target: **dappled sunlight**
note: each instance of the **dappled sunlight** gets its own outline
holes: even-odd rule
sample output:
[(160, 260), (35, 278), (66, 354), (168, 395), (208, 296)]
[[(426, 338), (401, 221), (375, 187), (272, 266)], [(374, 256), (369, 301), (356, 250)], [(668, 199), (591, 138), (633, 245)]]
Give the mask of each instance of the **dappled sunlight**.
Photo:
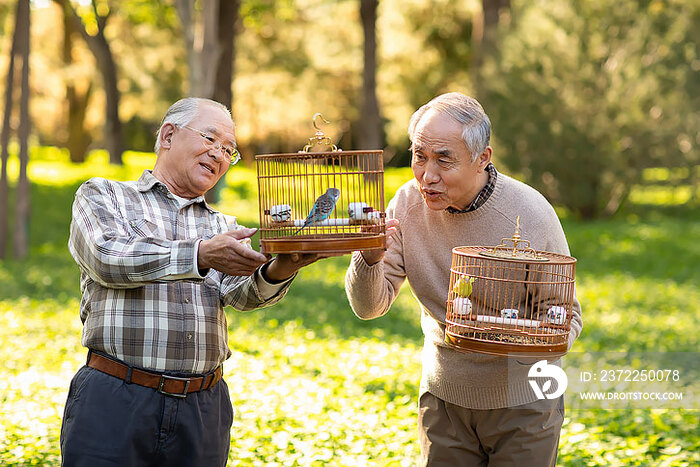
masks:
[(700, 327), (700, 317), (697, 312), (697, 305), (700, 301), (700, 292), (696, 284), (679, 284), (671, 280), (659, 281), (637, 278), (630, 275), (618, 273), (592, 277), (584, 273), (578, 277), (577, 295), (582, 305), (582, 314), (584, 328), (581, 336), (575, 345), (574, 350), (609, 351), (630, 350), (641, 351), (645, 350), (664, 351), (695, 351), (697, 347), (697, 333), (689, 331)]
[[(298, 322), (288, 322), (280, 329), (265, 329), (261, 331), (263, 338), (236, 329), (231, 332), (230, 341), (257, 349), (254, 355), (237, 351), (225, 365), (227, 373), (237, 375), (228, 381), (237, 415), (234, 422), (231, 460), (243, 461), (251, 465), (264, 464), (265, 458), (293, 459), (301, 465), (333, 461), (334, 465), (362, 465), (370, 459), (374, 462), (387, 462), (393, 458), (415, 459), (418, 455), (415, 428), (417, 384), (420, 377), (419, 348), (414, 345), (388, 344), (375, 339), (325, 340), (308, 340), (309, 334)], [(342, 459), (348, 464), (335, 464), (336, 459)], [(389, 392), (381, 388), (393, 388)]]
[[(580, 466), (599, 465), (648, 465), (671, 466), (692, 465), (696, 463), (688, 459), (698, 459), (695, 450), (697, 440), (694, 432), (684, 431), (681, 427), (697, 426), (697, 411), (679, 409), (667, 410), (653, 409), (649, 410), (631, 409), (629, 410), (568, 410), (560, 439), (560, 459), (570, 459), (564, 465)], [(674, 432), (683, 435), (670, 440), (668, 434)], [(658, 462), (649, 462), (658, 458)]]
[(61, 417), (71, 378), (84, 361), (84, 352), (79, 343), (81, 330), (80, 321), (77, 317), (77, 301), (70, 307), (52, 301), (24, 298), (16, 300), (0, 300), (0, 359), (3, 363), (0, 375), (0, 453), (4, 465), (14, 465), (32, 459), (36, 465), (59, 465), (58, 440)]
[[(419, 452), (416, 423), (422, 340), (420, 309), (406, 283), (387, 315), (363, 322), (353, 314), (344, 291), (344, 274), (351, 257), (347, 255), (320, 261), (300, 271), (285, 299), (271, 307), (250, 313), (226, 309), (232, 357), (223, 365), (235, 412), (230, 457), (232, 465), (261, 466), (280, 464), (357, 466), (362, 465), (414, 466)], [(93, 176), (135, 180), (155, 157), (148, 153), (127, 153), (125, 168), (108, 165), (105, 153), (95, 152), (84, 166), (68, 165), (67, 156), (49, 149), (32, 163), (36, 178), (31, 192), (37, 205), (32, 222), (31, 253), (27, 261), (0, 261), (0, 457), (6, 465), (59, 465), (59, 434), (63, 407), (72, 375), (85, 361), (86, 351), (80, 344), (82, 327), (79, 317), (79, 271), (67, 250), (70, 208), (78, 183)], [(614, 219), (585, 223), (567, 219), (563, 223), (573, 255), (577, 257), (577, 292), (583, 308), (584, 331), (572, 351), (696, 351), (700, 296), (697, 271), (699, 224), (686, 210), (657, 203), (652, 214), (646, 207)], [(639, 465), (652, 458), (658, 465), (693, 465), (698, 412), (677, 410), (579, 410), (568, 410), (562, 432), (560, 455), (561, 465)], [(256, 168), (242, 165), (230, 169), (218, 208), (252, 226), (258, 223)], [(386, 169), (385, 182), (387, 193), (411, 178), (410, 169)]]
[[(66, 150), (53, 147), (33, 147), (28, 167), (28, 176), (33, 184), (42, 185), (49, 185), (58, 187), (77, 184), (94, 177), (100, 177), (118, 180), (136, 180), (144, 170), (152, 168), (155, 162), (155, 154), (132, 151), (126, 151), (123, 155), (124, 165), (118, 165), (110, 164), (107, 152), (103, 150), (92, 151), (84, 163), (76, 164), (69, 163), (69, 156)], [(8, 174), (11, 184), (16, 181), (19, 171), (19, 162), (17, 157), (10, 157), (8, 164)]]

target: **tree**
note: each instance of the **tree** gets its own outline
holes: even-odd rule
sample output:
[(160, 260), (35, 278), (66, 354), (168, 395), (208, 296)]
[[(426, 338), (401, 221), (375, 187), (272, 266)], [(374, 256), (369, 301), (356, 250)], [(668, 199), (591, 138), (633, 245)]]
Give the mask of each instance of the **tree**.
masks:
[(189, 70), (189, 94), (193, 96), (210, 98), (213, 96), (217, 62), (220, 60), (220, 52), (217, 35), (219, 0), (211, 0), (203, 3), (199, 13), (195, 8), (195, 0), (176, 0), (177, 11), (183, 27)]
[(119, 114), (119, 107), (121, 95), (117, 84), (117, 66), (110, 46), (105, 35), (105, 28), (111, 13), (109, 6), (105, 3), (98, 6), (95, 0), (91, 0), (92, 16), (96, 27), (94, 35), (89, 33), (82, 19), (69, 0), (53, 0), (71, 13), (70, 17), (74, 28), (80, 33), (96, 60), (98, 68), (102, 77), (105, 94), (105, 124), (104, 135), (105, 145), (110, 157), (110, 162), (114, 164), (122, 164), (123, 143), (122, 138), (122, 124)]
[(219, 7), (217, 34), (218, 45), (221, 55), (216, 68), (214, 85), (213, 100), (222, 103), (233, 110), (233, 98), (232, 85), (235, 67), (235, 37), (239, 20), (241, 0), (221, 1)]
[(416, 109), (441, 93), (452, 91), (471, 93), (469, 66), (471, 60), (474, 14), (466, 2), (457, 2), (449, 0), (436, 0), (429, 2), (406, 2), (401, 4), (402, 17), (405, 18), (406, 28), (400, 28), (388, 34), (390, 41), (401, 45), (393, 54), (386, 51), (379, 74), (391, 75), (391, 87), (380, 87), (383, 94), (393, 96), (383, 102), (383, 114), (389, 118), (385, 126), (391, 150), (397, 153), (387, 165), (406, 166), (410, 164), (409, 140), (406, 131), (409, 118)]
[(30, 204), (30, 190), (27, 176), (28, 154), (28, 140), (30, 128), (29, 115), (29, 77), (30, 19), (29, 0), (18, 0), (16, 9), (15, 24), (6, 88), (5, 111), (2, 132), (0, 138), (2, 166), (0, 172), (0, 258), (5, 258), (5, 246), (7, 242), (7, 230), (9, 215), (8, 204), (9, 185), (7, 177), (7, 163), (9, 156), (8, 150), (13, 102), (14, 81), (16, 77), (15, 60), (21, 59), (19, 119), (18, 136), (20, 149), (19, 154), (20, 168), (16, 194), (14, 241), (14, 258), (23, 258), (28, 252), (28, 231)]
[(193, 96), (204, 97), (215, 100), (231, 108), (232, 104), (232, 82), (234, 58), (234, 43), (236, 26), (239, 16), (240, 0), (226, 1), (213, 0), (202, 3), (201, 12), (195, 8), (195, 0), (176, 0), (176, 7), (183, 27), (188, 60), (189, 74), (189, 94)]
[(693, 22), (697, 21), (700, 8), (692, 2), (655, 2), (641, 3), (631, 0), (610, 3), (600, 0), (562, 2), (552, 9), (550, 1), (523, 1), (513, 4), (514, 27), (499, 30), (501, 39), (497, 55), (483, 63), (481, 78), (485, 88), (483, 103), (493, 122), (497, 146), (496, 158), (543, 193), (554, 203), (568, 207), (578, 217), (589, 219), (614, 214), (626, 200), (633, 185), (640, 182), (643, 169), (654, 166), (681, 166), (697, 164), (697, 152), (691, 150), (698, 123), (698, 85), (690, 63), (698, 63)]
[(360, 0), (360, 14), (363, 28), (364, 38), (363, 54), (364, 58), (363, 75), (362, 108), (360, 118), (358, 141), (358, 149), (379, 149), (383, 148), (382, 123), (376, 89), (377, 60), (376, 55), (376, 24), (378, 0)]
[[(85, 119), (89, 100), (93, 89), (91, 79), (83, 90), (73, 77), (69, 77), (66, 87), (67, 123), (68, 134), (66, 144), (69, 151), (71, 161), (76, 163), (84, 162), (92, 139), (85, 127)], [(65, 0), (62, 5), (63, 15), (63, 30), (64, 34), (62, 56), (64, 66), (69, 67), (73, 64), (73, 58), (74, 36), (78, 33), (72, 19), (73, 14)]]
[[(190, 82), (189, 95), (208, 98), (219, 102), (232, 109), (233, 103), (232, 87), (234, 58), (235, 28), (239, 16), (240, 0), (224, 1), (214, 0), (203, 2), (201, 11), (195, 10), (195, 0), (176, 0), (176, 7), (183, 27), (188, 59)], [(225, 176), (205, 195), (208, 202), (218, 202), (219, 192), (225, 182)]]
[(481, 11), (476, 14), (474, 20), (474, 26), (472, 32), (472, 53), (469, 66), (472, 77), (472, 83), (476, 91), (478, 97), (481, 93), (480, 89), (482, 81), (479, 76), (479, 71), (484, 58), (492, 56), (496, 53), (498, 29), (502, 14), (510, 11), (510, 0), (481, 0)]

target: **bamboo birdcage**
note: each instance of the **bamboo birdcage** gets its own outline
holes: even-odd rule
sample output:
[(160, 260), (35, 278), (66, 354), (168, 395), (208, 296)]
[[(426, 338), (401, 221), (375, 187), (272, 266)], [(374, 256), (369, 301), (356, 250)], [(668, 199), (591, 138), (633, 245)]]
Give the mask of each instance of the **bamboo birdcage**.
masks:
[(576, 258), (548, 252), (536, 251), (529, 246), (529, 242), (520, 239), (518, 217), (513, 238), (504, 240), (497, 247), (469, 246), (457, 247), (453, 249), (450, 284), (447, 306), (446, 342), (454, 349), (502, 356), (515, 355), (550, 356), (554, 357), (566, 354), (573, 309)]
[[(265, 253), (345, 253), (357, 250), (386, 249), (382, 150), (356, 151), (341, 151), (320, 131), (315, 120), (321, 114), (314, 114), (313, 124), (317, 131), (302, 151), (295, 153), (256, 155), (259, 190), (260, 237), (261, 251)], [(339, 194), (334, 209), (327, 218), (315, 220), (309, 225), (304, 225), (317, 199), (332, 188), (339, 189)], [(310, 152), (314, 147), (321, 145), (330, 146), (330, 151)]]

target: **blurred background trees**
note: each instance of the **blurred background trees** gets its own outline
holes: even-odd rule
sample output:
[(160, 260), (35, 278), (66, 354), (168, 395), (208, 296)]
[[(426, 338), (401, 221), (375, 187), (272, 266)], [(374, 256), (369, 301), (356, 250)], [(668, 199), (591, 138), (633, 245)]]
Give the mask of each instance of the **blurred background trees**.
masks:
[(494, 122), (494, 131), (502, 162), (539, 189), (554, 203), (566, 206), (581, 217), (589, 218), (613, 214), (627, 198), (633, 184), (640, 182), (643, 169), (657, 166), (686, 167), (690, 176), (699, 162), (696, 146), (700, 126), (698, 94), (700, 61), (696, 49), (700, 16), (698, 3), (625, 0), (614, 2), (595, 0), (552, 3), (543, 0), (514, 2), (510, 21), (499, 25), (498, 52), (486, 57), (478, 79), (484, 83), (482, 101)]
[[(318, 111), (333, 123), (323, 128), (344, 149), (383, 148), (389, 165), (408, 165), (409, 158), (406, 128), (411, 112), (439, 93), (456, 90), (478, 97), (492, 119), (496, 165), (535, 186), (553, 202), (582, 218), (610, 215), (622, 206), (645, 167), (674, 167), (697, 188), (699, 81), (700, 62), (697, 51), (700, 6), (689, 0), (646, 1), (563, 0), (558, 2), (515, 0), (242, 0), (230, 1), (170, 0), (161, 2), (137, 0), (33, 0), (32, 4), (32, 64), (31, 89), (32, 143), (66, 147), (72, 160), (79, 163), (91, 149), (107, 149), (112, 163), (119, 163), (123, 150), (152, 150), (155, 129), (169, 104), (185, 95), (209, 96), (231, 107), (237, 124), (238, 142), (248, 163), (255, 154), (297, 151), (312, 133), (311, 116)], [(1, 72), (8, 70), (15, 0), (0, 0)]]
[(7, 76), (5, 87), (4, 112), (0, 137), (0, 259), (4, 258), (6, 253), (5, 248), (9, 240), (10, 214), (10, 197), (8, 168), (10, 136), (14, 125), (18, 142), (19, 166), (13, 212), (14, 216), (13, 249), (15, 258), (23, 258), (28, 253), (29, 245), (30, 187), (27, 172), (29, 156), (28, 142), (30, 130), (29, 101), (30, 90), (29, 85), (30, 51), (30, 0), (17, 0)]

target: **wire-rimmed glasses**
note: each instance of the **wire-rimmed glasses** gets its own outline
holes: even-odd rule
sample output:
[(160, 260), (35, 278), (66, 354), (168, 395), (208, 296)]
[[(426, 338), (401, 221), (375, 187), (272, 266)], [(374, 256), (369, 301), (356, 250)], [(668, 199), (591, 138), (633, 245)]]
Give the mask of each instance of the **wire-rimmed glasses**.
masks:
[(228, 162), (230, 165), (234, 165), (241, 160), (241, 156), (239, 150), (234, 146), (230, 146), (223, 144), (215, 137), (207, 133), (189, 126), (187, 125), (182, 125), (182, 127), (197, 133), (202, 137), (204, 146), (208, 149), (213, 149), (219, 151)]

